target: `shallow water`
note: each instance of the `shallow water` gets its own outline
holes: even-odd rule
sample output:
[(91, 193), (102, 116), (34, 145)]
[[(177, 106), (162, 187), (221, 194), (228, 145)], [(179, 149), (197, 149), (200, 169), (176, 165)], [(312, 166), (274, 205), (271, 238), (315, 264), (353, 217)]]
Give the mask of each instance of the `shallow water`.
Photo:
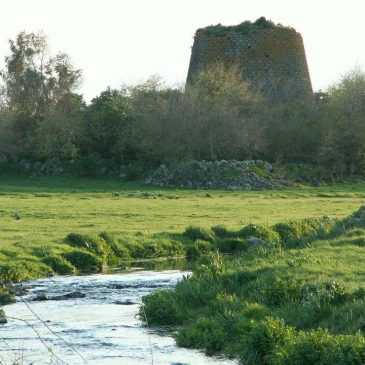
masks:
[[(142, 296), (159, 288), (171, 288), (188, 272), (174, 270), (156, 271), (133, 271), (128, 273), (86, 276), (60, 277), (49, 279), (42, 279), (26, 283), (31, 292), (20, 301), (5, 308), (8, 316), (29, 321), (27, 323), (11, 318), (8, 323), (0, 327), (0, 364), (10, 365), (14, 360), (21, 359), (21, 364), (27, 365), (64, 364), (74, 365), (86, 363), (92, 365), (138, 365), (142, 364), (167, 365), (209, 365), (214, 364), (227, 365), (236, 364), (235, 362), (215, 357), (206, 357), (202, 352), (177, 347), (171, 337), (151, 329), (145, 328), (136, 316)], [(31, 300), (39, 293), (44, 292), (50, 297), (69, 293), (79, 291), (87, 295), (83, 298), (54, 301), (44, 301), (36, 302)], [(38, 320), (32, 311), (43, 320), (45, 324)], [(35, 330), (43, 340), (44, 344), (38, 339)], [(30, 310), (23, 301), (30, 305)], [(64, 342), (68, 342), (73, 348)], [(132, 304), (122, 304), (127, 302)]]

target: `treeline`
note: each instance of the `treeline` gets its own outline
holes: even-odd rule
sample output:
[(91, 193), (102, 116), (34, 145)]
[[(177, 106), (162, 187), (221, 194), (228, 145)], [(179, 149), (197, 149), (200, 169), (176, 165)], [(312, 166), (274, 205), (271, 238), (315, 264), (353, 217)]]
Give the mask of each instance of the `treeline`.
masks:
[(10, 54), (5, 60), (5, 67), (1, 74), (2, 82), (0, 102), (0, 156), (3, 161), (18, 161), (23, 158), (35, 161), (56, 157), (65, 160), (78, 160), (86, 172), (94, 172), (97, 166), (139, 165), (143, 169), (163, 163), (174, 163), (186, 160), (243, 159), (261, 159), (273, 162), (312, 164), (329, 176), (363, 175), (365, 158), (365, 74), (360, 70), (355, 70), (346, 75), (325, 93), (317, 93), (312, 99), (278, 104), (265, 99), (251, 89), (236, 67), (226, 68), (219, 64), (200, 73), (191, 84), (179, 87), (166, 87), (160, 79), (154, 77), (139, 85), (105, 90), (88, 104), (76, 91), (81, 81), (81, 71), (76, 69), (67, 55), (59, 54), (53, 57), (48, 54), (47, 40), (45, 35), (21, 32), (14, 41), (10, 41)]

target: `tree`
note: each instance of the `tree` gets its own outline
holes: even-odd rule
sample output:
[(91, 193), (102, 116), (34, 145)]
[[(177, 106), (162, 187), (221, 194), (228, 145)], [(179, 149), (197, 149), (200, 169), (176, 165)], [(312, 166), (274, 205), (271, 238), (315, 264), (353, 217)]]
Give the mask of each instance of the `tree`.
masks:
[(202, 71), (195, 76), (191, 84), (187, 85), (184, 98), (189, 99), (195, 106), (194, 114), (195, 128), (200, 129), (200, 139), (206, 148), (202, 157), (211, 159), (232, 158), (237, 158), (241, 159), (250, 157), (255, 154), (259, 140), (258, 130), (255, 123), (256, 112), (261, 97), (253, 91), (249, 82), (244, 79), (242, 72), (236, 64), (226, 68), (223, 64), (217, 63)]
[(360, 68), (355, 69), (343, 76), (339, 83), (330, 88), (328, 92), (329, 98), (329, 102), (328, 107), (330, 111), (331, 120), (329, 132), (334, 136), (335, 144), (335, 148), (337, 164), (341, 163), (345, 174), (363, 173), (365, 160), (365, 74)]
[[(36, 157), (40, 155), (38, 148), (42, 142), (39, 138), (39, 132), (45, 127), (50, 127), (47, 123), (56, 109), (61, 110), (60, 106), (69, 101), (74, 104), (75, 100), (81, 100), (74, 93), (81, 80), (81, 71), (74, 68), (70, 59), (66, 54), (58, 54), (53, 57), (49, 55), (46, 35), (39, 33), (31, 33), (21, 32), (16, 39), (9, 41), (11, 54), (5, 58), (5, 68), (0, 74), (4, 85), (2, 102), (11, 118), (9, 126), (12, 132), (13, 141), (18, 147), (21, 154)], [(74, 132), (71, 126), (63, 131), (68, 134)], [(59, 113), (58, 123), (63, 123), (64, 119)], [(54, 151), (59, 151), (62, 146), (58, 146)], [(80, 109), (83, 103), (79, 102)], [(56, 129), (51, 133), (57, 133)], [(40, 133), (43, 137), (45, 133)], [(78, 116), (75, 121), (79, 120)]]
[(95, 98), (91, 102), (87, 110), (84, 128), (84, 152), (92, 151), (93, 153), (97, 153), (104, 158), (111, 158), (113, 157), (121, 159), (128, 158), (128, 145), (133, 141), (129, 141), (128, 127), (132, 120), (128, 110), (128, 98), (125, 90), (117, 90), (108, 88)]

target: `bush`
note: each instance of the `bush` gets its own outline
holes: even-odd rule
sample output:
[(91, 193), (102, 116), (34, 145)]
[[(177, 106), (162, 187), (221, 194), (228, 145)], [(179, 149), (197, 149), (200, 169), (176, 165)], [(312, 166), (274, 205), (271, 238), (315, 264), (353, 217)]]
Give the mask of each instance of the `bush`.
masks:
[(246, 333), (243, 333), (241, 337), (241, 358), (250, 365), (272, 365), (270, 358), (274, 353), (276, 349), (284, 345), (294, 333), (294, 329), (285, 325), (283, 321), (269, 317), (261, 321), (252, 321), (251, 326)]
[(76, 162), (75, 167), (74, 165), (75, 170), (82, 176), (93, 177), (103, 176), (103, 169), (105, 165), (105, 161), (103, 159), (99, 154), (94, 152), (89, 152), (88, 155), (80, 157)]
[(269, 226), (261, 224), (249, 224), (243, 228), (238, 232), (238, 236), (243, 238), (256, 237), (266, 242), (271, 243), (279, 243), (281, 240), (280, 235), (274, 230), (269, 227)]
[(35, 260), (35, 258), (29, 255), (28, 257), (17, 260), (14, 263), (0, 266), (0, 278), (5, 280), (9, 280), (15, 283), (23, 281), (41, 277), (46, 276), (51, 273), (49, 267), (43, 263)]
[(173, 240), (163, 239), (151, 239), (146, 241), (128, 242), (124, 243), (124, 244), (130, 252), (130, 256), (134, 258), (154, 258), (172, 256), (178, 256), (184, 254), (184, 249), (183, 245), (179, 242)]
[(129, 250), (122, 242), (118, 241), (114, 235), (112, 233), (103, 231), (105, 232), (103, 232), (99, 233), (99, 237), (105, 241), (106, 243), (110, 248), (114, 255), (118, 258), (127, 259), (125, 258), (130, 258), (131, 255)]
[(194, 322), (181, 329), (175, 336), (176, 341), (178, 345), (190, 348), (204, 348), (207, 354), (210, 355), (222, 351), (223, 348), (226, 341), (226, 335), (227, 333), (224, 329), (221, 323), (217, 320), (213, 318), (203, 318), (199, 318)]
[[(15, 296), (9, 292), (8, 288), (4, 287), (0, 288), (0, 306), (1, 306), (13, 303), (15, 302)], [(1, 313), (0, 316), (1, 318)]]
[(253, 295), (258, 299), (264, 303), (269, 306), (279, 306), (289, 301), (299, 301), (303, 298), (301, 282), (293, 278), (287, 277), (281, 277), (277, 276), (275, 277), (265, 278), (265, 280), (257, 281), (253, 290)]
[[(6, 314), (5, 314), (4, 310), (0, 310), (0, 318), (6, 318)], [(0, 304), (1, 306), (1, 302)]]
[(89, 235), (74, 233), (70, 233), (66, 238), (69, 243), (74, 246), (79, 248), (83, 248), (93, 253), (104, 260), (110, 262), (114, 262), (113, 254), (112, 250), (102, 237), (95, 235)]
[(297, 240), (302, 238), (315, 237), (319, 237), (323, 236), (331, 231), (334, 227), (336, 222), (332, 217), (325, 216), (321, 218), (311, 218), (284, 223), (280, 223), (276, 224), (273, 228), (276, 232), (278, 232), (283, 242), (288, 242)]
[(109, 246), (113, 244), (116, 240), (114, 235), (113, 234), (109, 232), (104, 231), (100, 233), (99, 232), (99, 237), (105, 241)]
[(365, 340), (363, 336), (358, 334), (354, 335), (331, 335), (328, 331), (321, 329), (305, 332), (299, 332), (294, 336), (290, 336), (285, 343), (281, 344), (281, 347), (277, 349), (276, 353), (272, 359), (272, 364), (277, 365), (311, 365), (315, 364), (328, 365), (360, 365), (365, 363)]
[(174, 294), (169, 290), (159, 290), (142, 298), (142, 304), (139, 309), (139, 317), (150, 325), (177, 325), (182, 323), (182, 314), (174, 297)]
[(73, 250), (62, 254), (62, 256), (79, 270), (84, 273), (101, 272), (103, 269), (103, 260), (98, 257), (93, 253), (81, 250)]
[(58, 255), (53, 255), (43, 258), (42, 260), (45, 264), (51, 267), (53, 271), (61, 275), (73, 274), (76, 272), (76, 268), (68, 261), (67, 261), (65, 257)]
[(215, 237), (214, 232), (209, 229), (197, 226), (190, 226), (185, 229), (184, 235), (190, 240), (194, 241), (198, 240), (202, 240), (211, 242), (214, 241)]
[(345, 303), (349, 299), (351, 300), (358, 295), (361, 299), (362, 292), (358, 289), (353, 296), (351, 294), (346, 287), (340, 284), (335, 281), (325, 282), (316, 284), (312, 284), (307, 286), (303, 288), (303, 296), (306, 303), (315, 307), (318, 309), (330, 305), (337, 305)]
[(208, 252), (212, 251), (213, 247), (211, 243), (207, 241), (197, 239), (193, 244), (192, 244), (187, 247), (186, 252), (186, 258), (189, 260), (195, 260), (203, 255), (208, 253)]
[(246, 241), (238, 238), (225, 238), (221, 239), (218, 239), (215, 243), (215, 244), (217, 248), (220, 252), (225, 253), (231, 254), (233, 253), (245, 251), (248, 249), (248, 245)]
[(211, 227), (211, 230), (217, 237), (221, 238), (225, 238), (234, 236), (234, 233), (230, 232), (227, 227), (220, 225), (218, 225), (216, 226)]

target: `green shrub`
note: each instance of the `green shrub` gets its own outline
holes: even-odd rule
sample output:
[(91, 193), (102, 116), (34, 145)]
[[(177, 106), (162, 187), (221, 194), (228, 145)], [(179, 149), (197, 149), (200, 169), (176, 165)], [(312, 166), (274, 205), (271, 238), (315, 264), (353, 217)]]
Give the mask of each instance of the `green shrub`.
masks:
[(75, 249), (69, 252), (63, 253), (62, 256), (79, 270), (84, 273), (101, 272), (103, 269), (103, 260), (94, 254), (90, 252)]
[(64, 257), (59, 255), (52, 255), (42, 259), (42, 262), (51, 267), (53, 271), (61, 275), (73, 274), (76, 272), (76, 268)]
[(212, 251), (213, 247), (211, 243), (210, 242), (198, 239), (194, 243), (187, 246), (186, 251), (186, 258), (189, 260), (195, 260), (203, 255), (207, 254), (208, 252)]
[(269, 227), (269, 226), (261, 224), (249, 224), (241, 229), (238, 233), (238, 236), (243, 238), (256, 237), (266, 242), (271, 243), (278, 243), (281, 241), (280, 236), (277, 232)]
[(334, 219), (328, 216), (325, 216), (321, 218), (311, 218), (284, 223), (280, 223), (276, 224), (273, 228), (276, 232), (278, 232), (283, 242), (288, 242), (297, 240), (303, 238), (313, 237), (317, 238), (317, 237), (321, 238), (330, 232), (334, 227), (336, 223)]
[(90, 235), (74, 233), (70, 233), (66, 238), (69, 243), (74, 246), (79, 248), (83, 248), (93, 253), (97, 256), (101, 258), (110, 264), (116, 263), (116, 259), (112, 249), (102, 237), (97, 235)]
[(352, 237), (365, 236), (365, 231), (364, 229), (360, 229), (359, 228), (355, 229), (352, 229), (345, 232), (344, 235), (347, 237)]
[(142, 298), (142, 303), (139, 309), (139, 317), (150, 325), (177, 325), (182, 323), (182, 312), (180, 311), (174, 295), (170, 290), (159, 290)]
[(112, 252), (116, 257), (117, 258), (121, 258), (123, 259), (130, 258), (131, 255), (129, 250), (123, 242), (122, 242), (115, 237), (112, 233), (103, 231), (105, 232), (103, 232), (99, 233), (99, 237), (104, 240), (109, 247)]
[(32, 250), (32, 254), (36, 256), (41, 258), (49, 256), (52, 252), (53, 248), (52, 246), (48, 246), (40, 245), (41, 246), (34, 247)]
[(103, 169), (105, 165), (105, 161), (100, 155), (100, 154), (94, 152), (90, 152), (85, 156), (79, 157), (76, 161), (74, 168), (77, 173), (82, 176), (92, 177), (96, 177), (104, 175), (103, 174)]
[(180, 256), (184, 254), (185, 252), (185, 248), (181, 242), (173, 240), (167, 239), (159, 239), (158, 242), (161, 246), (163, 251), (162, 256)]
[(206, 353), (209, 355), (222, 351), (223, 348), (226, 341), (226, 334), (227, 334), (219, 320), (210, 317), (210, 318), (201, 317), (195, 321), (188, 325), (182, 328), (175, 336), (176, 341), (178, 345), (190, 348), (201, 348), (205, 349)]
[(227, 227), (222, 225), (219, 225), (211, 227), (211, 230), (216, 236), (220, 238), (224, 238), (231, 237), (235, 235), (233, 232), (229, 231)]
[[(185, 277), (177, 283), (175, 288), (176, 300), (180, 305), (182, 309), (182, 311), (186, 311), (186, 308), (192, 309), (193, 308), (198, 308), (210, 305), (212, 301), (216, 299), (218, 294), (225, 290), (221, 282), (217, 282), (215, 278), (208, 272), (206, 270), (199, 272), (199, 275), (194, 275), (190, 277)], [(184, 318), (189, 319), (185, 316)]]
[[(4, 310), (0, 310), (0, 318), (6, 318), (6, 314), (5, 314)], [(2, 305), (1, 302), (0, 305)]]
[(251, 172), (252, 172), (258, 176), (265, 177), (271, 176), (270, 175), (270, 173), (266, 168), (255, 165), (250, 165), (250, 168)]
[(117, 241), (116, 241), (110, 244), (109, 245), (112, 251), (117, 258), (126, 259), (130, 258), (131, 257), (131, 253), (130, 251), (123, 242)]
[(157, 239), (142, 240), (134, 242), (124, 242), (125, 247), (129, 250), (131, 257), (136, 258), (151, 258), (179, 256), (184, 254), (184, 247), (180, 242), (173, 240), (163, 238), (159, 239), (155, 238)]
[(315, 364), (328, 365), (361, 365), (365, 363), (365, 338), (361, 335), (357, 334), (353, 335), (331, 335), (327, 330), (320, 329), (307, 332), (300, 331), (295, 335), (289, 337), (276, 351), (275, 355), (272, 356), (272, 365), (311, 365)]
[[(356, 295), (352, 296), (348, 289), (346, 287), (335, 281), (329, 282), (321, 282), (317, 284), (311, 284), (303, 287), (303, 298), (307, 304), (307, 305), (311, 305), (317, 308), (321, 308), (325, 306), (332, 305), (337, 305), (345, 303), (348, 300), (352, 300)], [(361, 289), (355, 293), (361, 298)]]
[(220, 252), (225, 253), (231, 254), (233, 253), (245, 251), (248, 249), (248, 245), (246, 241), (242, 239), (236, 238), (222, 238), (224, 239), (219, 239), (215, 241), (215, 244), (217, 248)]
[(256, 282), (253, 288), (252, 295), (257, 299), (269, 306), (278, 306), (283, 304), (288, 301), (296, 301), (301, 300), (303, 296), (302, 291), (302, 287), (301, 282), (293, 278), (289, 277), (283, 277), (277, 276), (272, 278), (266, 278)]
[[(353, 299), (356, 295), (352, 296), (350, 292), (342, 285), (334, 281), (328, 282), (323, 282), (307, 284), (299, 280), (286, 276), (283, 277), (278, 276), (256, 282), (252, 290), (253, 297), (265, 303), (269, 306), (278, 306), (283, 305), (286, 303), (302, 303), (306, 306), (311, 306), (317, 309), (319, 309), (329, 305), (338, 305)], [(361, 290), (356, 292), (361, 297)]]
[[(0, 306), (1, 306), (13, 303), (15, 302), (15, 296), (9, 292), (8, 288), (4, 287), (0, 287)], [(1, 317), (1, 313), (0, 315)]]
[(245, 317), (249, 319), (253, 319), (257, 320), (262, 319), (269, 315), (269, 311), (267, 307), (266, 308), (263, 304), (257, 303), (245, 303), (245, 305), (242, 311), (241, 312), (241, 316)]
[(106, 243), (100, 236), (94, 235), (90, 235), (74, 233), (70, 233), (66, 238), (69, 243), (74, 246), (80, 248), (84, 248), (93, 253), (101, 257), (105, 257), (108, 251), (108, 247)]
[(153, 241), (149, 242), (145, 242), (136, 247), (136, 258), (154, 258), (163, 256), (163, 250), (162, 246), (158, 243)]
[(115, 236), (112, 233), (104, 231), (100, 233), (99, 232), (99, 237), (105, 241), (109, 246), (113, 244), (116, 240)]
[(0, 278), (5, 280), (9, 280), (15, 283), (22, 281), (28, 280), (32, 279), (46, 276), (51, 273), (49, 266), (48, 266), (43, 263), (38, 261), (39, 260), (32, 256), (28, 256), (21, 259), (17, 260), (13, 263), (5, 265), (0, 265)]
[(211, 242), (214, 241), (215, 237), (214, 232), (209, 229), (197, 226), (190, 226), (185, 229), (184, 235), (190, 240), (194, 241), (198, 240), (202, 240)]
[(285, 325), (283, 321), (269, 317), (261, 321), (252, 321), (250, 327), (247, 332), (241, 335), (241, 358), (250, 365), (272, 365), (271, 356), (275, 353), (276, 349), (284, 345), (295, 333), (294, 329)]

